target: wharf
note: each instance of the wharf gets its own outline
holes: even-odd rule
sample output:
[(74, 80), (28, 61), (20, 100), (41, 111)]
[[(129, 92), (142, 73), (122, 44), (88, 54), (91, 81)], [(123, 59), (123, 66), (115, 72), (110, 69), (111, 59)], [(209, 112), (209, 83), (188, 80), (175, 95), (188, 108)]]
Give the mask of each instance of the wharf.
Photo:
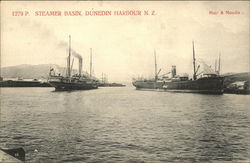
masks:
[(8, 154), (1, 150), (0, 151), (0, 163), (23, 163), (23, 162), (12, 156)]

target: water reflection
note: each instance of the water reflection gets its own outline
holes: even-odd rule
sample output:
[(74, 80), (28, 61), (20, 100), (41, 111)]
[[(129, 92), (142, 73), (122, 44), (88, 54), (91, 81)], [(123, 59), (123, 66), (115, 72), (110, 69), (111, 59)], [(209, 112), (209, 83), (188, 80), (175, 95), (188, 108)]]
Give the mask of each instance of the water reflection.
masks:
[(220, 96), (193, 94), (139, 91), (129, 88), (104, 88), (96, 90), (86, 91), (64, 92), (53, 92), (48, 88), (43, 89), (33, 88), (19, 88), (15, 89), (4, 89), (1, 94), (1, 107), (0, 146), (11, 147), (23, 147), (27, 153), (27, 162), (71, 162), (75, 161), (84, 162), (111, 162), (133, 160), (131, 161), (161, 162), (187, 161), (192, 162), (207, 161), (239, 161), (249, 159), (250, 152), (249, 148), (250, 136), (250, 109), (249, 96), (225, 95)]
[(242, 153), (246, 152), (246, 144), (245, 146), (246, 141), (243, 136), (241, 132), (239, 132), (237, 124), (240, 119), (247, 119), (246, 115), (242, 115), (237, 110), (238, 108), (236, 103), (232, 103), (226, 96), (216, 96), (209, 100), (206, 98), (202, 98), (199, 104), (199, 108), (201, 108), (200, 113), (196, 115), (198, 115), (197, 123), (195, 127), (194, 126), (196, 136), (194, 137), (197, 141), (196, 149), (198, 150), (197, 152), (200, 156), (200, 160), (204, 161), (219, 160), (228, 161), (232, 161), (237, 154), (238, 153)]

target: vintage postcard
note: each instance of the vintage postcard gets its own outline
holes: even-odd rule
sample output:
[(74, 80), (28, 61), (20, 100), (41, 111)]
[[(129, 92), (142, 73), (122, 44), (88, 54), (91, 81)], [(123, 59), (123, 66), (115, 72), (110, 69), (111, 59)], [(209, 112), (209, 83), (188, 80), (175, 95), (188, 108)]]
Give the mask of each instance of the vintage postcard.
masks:
[(250, 162), (250, 68), (249, 1), (92, 1), (1, 1), (1, 21), (0, 122), (0, 162), (66, 162), (84, 162), (88, 163), (103, 162), (143, 162), (147, 163), (168, 162)]

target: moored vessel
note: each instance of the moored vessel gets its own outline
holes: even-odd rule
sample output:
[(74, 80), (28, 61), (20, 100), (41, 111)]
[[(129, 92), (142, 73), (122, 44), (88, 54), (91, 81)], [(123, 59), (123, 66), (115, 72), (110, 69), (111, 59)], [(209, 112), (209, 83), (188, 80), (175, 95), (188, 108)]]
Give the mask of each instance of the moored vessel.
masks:
[(163, 79), (161, 79), (159, 78), (159, 74), (161, 70), (161, 68), (158, 72), (157, 67), (156, 53), (154, 50), (155, 64), (154, 62), (155, 68), (155, 74), (154, 78), (148, 78), (150, 79), (145, 78), (141, 78), (133, 79), (132, 83), (136, 88), (136, 89), (140, 90), (138, 89), (162, 89), (163, 87), (163, 83), (164, 85)]
[(23, 78), (14, 79), (16, 78), (12, 79), (5, 79), (1, 78), (0, 81), (0, 87), (51, 87), (51, 85), (49, 85), (47, 81), (44, 81), (36, 79), (21, 79)]
[(180, 79), (174, 79), (176, 80), (171, 79), (170, 81), (165, 81), (163, 85), (163, 89), (166, 91), (178, 92), (195, 93), (214, 94), (223, 94), (223, 82), (224, 78), (213, 74), (204, 74), (204, 76), (198, 79), (194, 80), (189, 79), (180, 77)]
[(194, 93), (215, 94), (223, 94), (223, 84), (224, 78), (220, 76), (217, 72), (210, 72), (197, 75), (197, 73), (200, 67), (200, 65), (196, 66), (195, 52), (194, 47), (194, 42), (193, 45), (193, 68), (194, 70), (193, 79), (189, 79), (188, 75), (187, 74), (181, 75), (177, 75), (176, 72), (176, 66), (172, 66), (171, 74), (172, 74), (171, 78), (158, 78), (159, 70), (157, 74), (157, 69), (156, 58), (155, 61), (155, 79), (142, 79), (144, 78), (134, 80), (132, 83), (136, 88), (137, 89), (161, 89), (165, 91), (178, 92)]
[(215, 72), (210, 72), (204, 73), (198, 78), (197, 72), (198, 72), (200, 66), (199, 64), (196, 68), (196, 62), (194, 46), (194, 41), (193, 44), (193, 79), (189, 79), (187, 75), (181, 76), (177, 76), (176, 73), (176, 68), (174, 65), (172, 68), (172, 77), (170, 80), (164, 81), (163, 88), (166, 91), (180, 92), (195, 93), (214, 94), (223, 94), (223, 84), (224, 78), (218, 75), (220, 74)]

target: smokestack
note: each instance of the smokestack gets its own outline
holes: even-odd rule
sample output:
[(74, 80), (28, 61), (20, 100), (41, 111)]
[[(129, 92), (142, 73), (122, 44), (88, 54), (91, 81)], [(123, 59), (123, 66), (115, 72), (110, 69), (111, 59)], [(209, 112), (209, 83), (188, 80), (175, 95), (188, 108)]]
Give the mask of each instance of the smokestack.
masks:
[(81, 75), (82, 67), (82, 58), (79, 58), (79, 75)]
[(174, 64), (172, 67), (172, 71), (171, 71), (172, 73), (172, 77), (173, 79), (176, 75), (176, 66)]
[(82, 67), (82, 59), (81, 55), (76, 52), (73, 50), (72, 51), (72, 55), (76, 57), (77, 59), (78, 57), (79, 63), (79, 67), (78, 72), (79, 70), (79, 75), (81, 75)]

